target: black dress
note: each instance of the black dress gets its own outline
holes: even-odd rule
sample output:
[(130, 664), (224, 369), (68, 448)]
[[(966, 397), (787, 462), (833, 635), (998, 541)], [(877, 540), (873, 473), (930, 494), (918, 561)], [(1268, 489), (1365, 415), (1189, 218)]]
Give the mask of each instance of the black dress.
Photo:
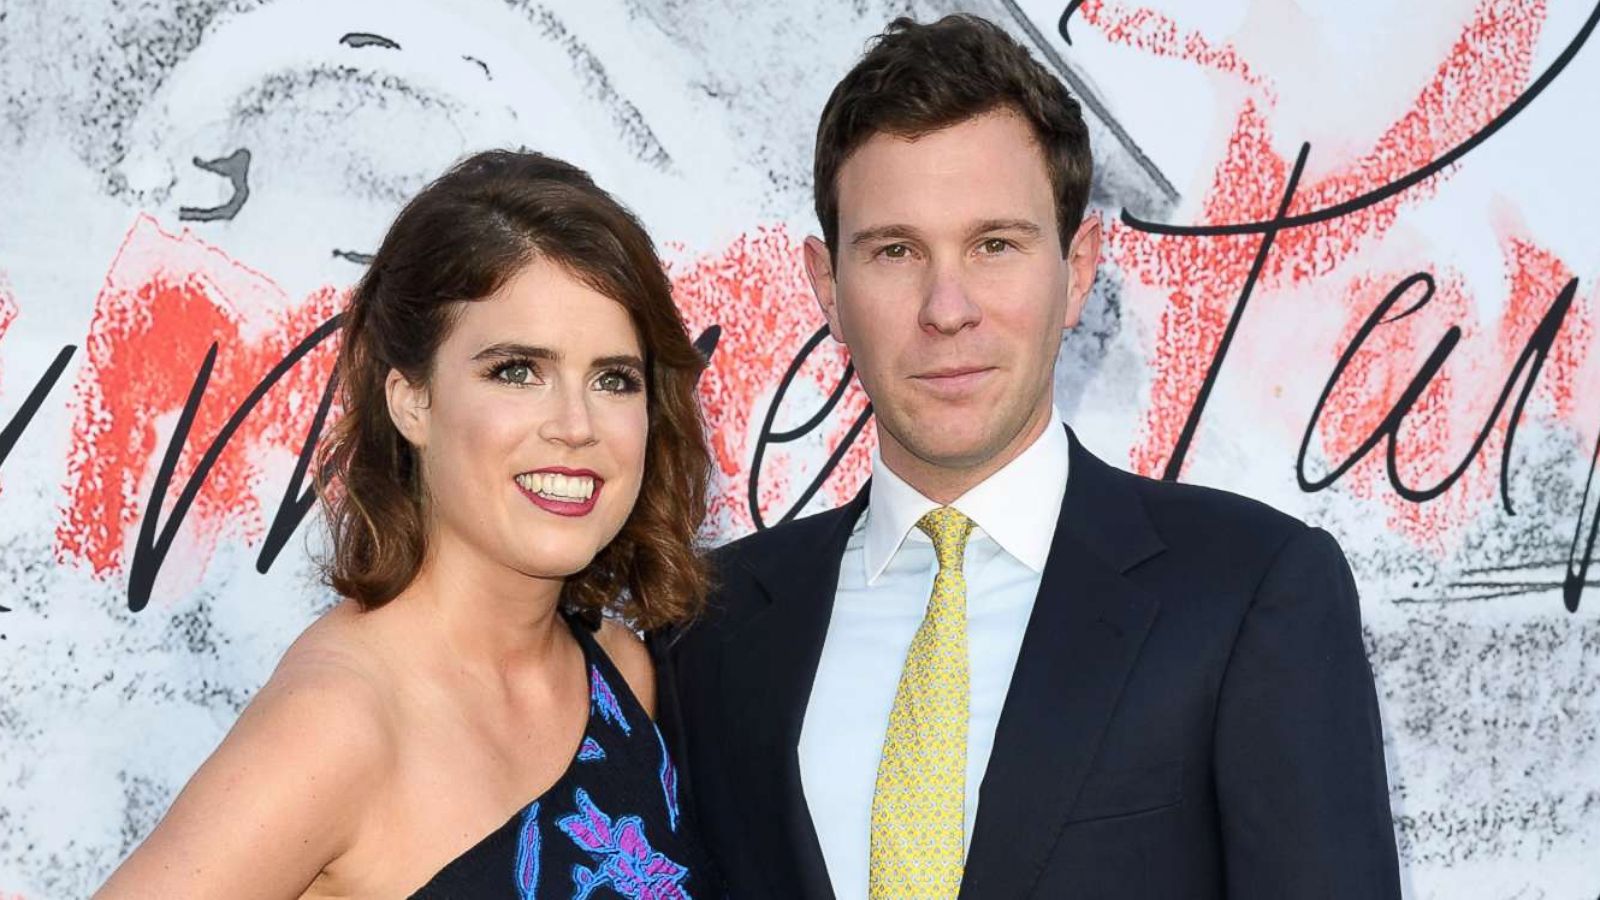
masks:
[(713, 890), (698, 838), (681, 814), (675, 769), (658, 730), (587, 628), (570, 617), (568, 623), (582, 649), (589, 675), (591, 705), (583, 737), (576, 755), (557, 782), (495, 831), (439, 871), (413, 898), (516, 898), (520, 900), (614, 900), (685, 900), (710, 897)]

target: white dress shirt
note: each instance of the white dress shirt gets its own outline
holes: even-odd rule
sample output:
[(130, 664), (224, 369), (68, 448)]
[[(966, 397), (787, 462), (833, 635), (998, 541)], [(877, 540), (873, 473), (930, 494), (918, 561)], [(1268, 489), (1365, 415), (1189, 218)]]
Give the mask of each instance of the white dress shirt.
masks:
[[(843, 555), (834, 606), (804, 720), (798, 748), (803, 790), (838, 900), (867, 897), (872, 796), (888, 720), (909, 644), (924, 617), (938, 566), (932, 543), (915, 525), (924, 514), (938, 506), (889, 470), (875, 453), (867, 508), (856, 524)], [(976, 523), (965, 550), (970, 691), (965, 798), (964, 843), (970, 847), (980, 785), (992, 751), (997, 725), (1052, 541), (1068, 475), (1069, 440), (1054, 409), (1041, 436), (1006, 466), (950, 504)]]

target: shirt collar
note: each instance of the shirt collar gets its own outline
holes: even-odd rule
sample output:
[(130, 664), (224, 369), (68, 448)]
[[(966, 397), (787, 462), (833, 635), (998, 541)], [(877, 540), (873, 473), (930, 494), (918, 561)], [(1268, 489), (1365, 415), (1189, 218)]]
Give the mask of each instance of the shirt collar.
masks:
[[(949, 505), (966, 515), (1003, 550), (1034, 571), (1042, 573), (1053, 539), (1066, 484), (1070, 444), (1056, 410), (1052, 407), (1046, 429), (1021, 454)], [(865, 526), (864, 557), (867, 584), (871, 585), (878, 579), (921, 517), (940, 505), (924, 496), (887, 467), (875, 449)]]

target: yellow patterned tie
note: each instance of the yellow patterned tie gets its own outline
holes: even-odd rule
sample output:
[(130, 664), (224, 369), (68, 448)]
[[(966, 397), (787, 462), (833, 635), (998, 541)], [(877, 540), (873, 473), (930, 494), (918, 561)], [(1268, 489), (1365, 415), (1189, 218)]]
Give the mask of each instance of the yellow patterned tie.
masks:
[(969, 701), (969, 678), (965, 579), (962, 570), (965, 545), (974, 523), (954, 508), (940, 507), (923, 516), (916, 525), (933, 540), (939, 567), (924, 619), (912, 640), (894, 701), (878, 771), (871, 812), (871, 830), (869, 890), (871, 900), (950, 900), (957, 895), (964, 868), (964, 802)]

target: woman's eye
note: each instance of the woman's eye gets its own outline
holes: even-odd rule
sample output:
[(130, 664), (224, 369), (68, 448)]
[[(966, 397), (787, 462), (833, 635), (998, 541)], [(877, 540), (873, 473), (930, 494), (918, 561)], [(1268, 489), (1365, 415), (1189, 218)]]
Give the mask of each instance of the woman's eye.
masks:
[(614, 371), (603, 373), (597, 380), (597, 385), (599, 389), (605, 392), (618, 394), (633, 393), (639, 388), (639, 381), (627, 373)]

